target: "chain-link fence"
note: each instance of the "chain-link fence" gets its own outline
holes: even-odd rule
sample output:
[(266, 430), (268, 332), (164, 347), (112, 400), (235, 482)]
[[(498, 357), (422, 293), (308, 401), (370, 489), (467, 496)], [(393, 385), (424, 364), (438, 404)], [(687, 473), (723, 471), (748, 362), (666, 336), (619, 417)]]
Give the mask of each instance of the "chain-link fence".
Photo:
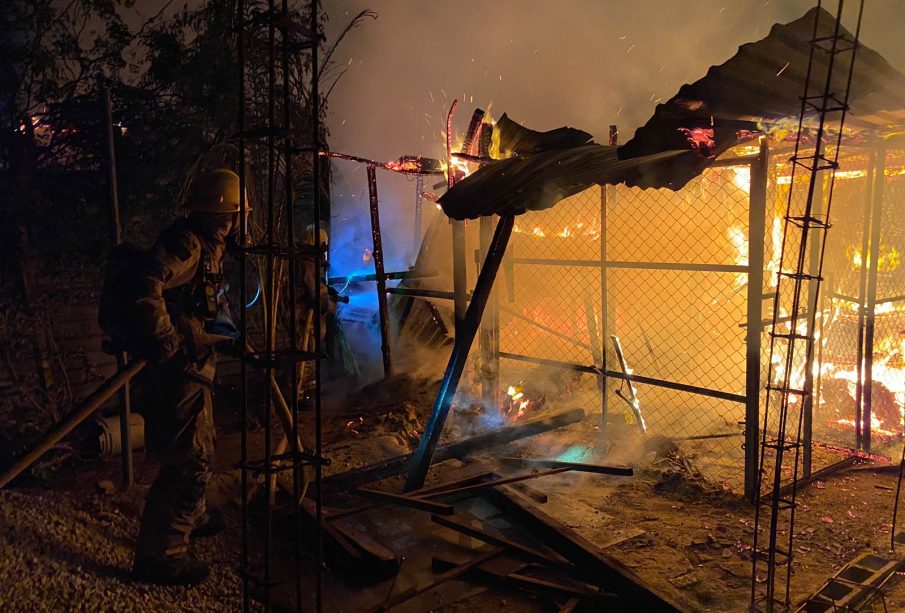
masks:
[[(741, 492), (755, 469), (755, 452), (745, 449), (745, 422), (756, 414), (761, 428), (769, 380), (780, 381), (783, 365), (770, 363), (770, 324), (778, 308), (779, 333), (792, 331), (786, 323), (793, 310), (791, 291), (776, 297), (777, 274), (797, 269), (797, 245), (787, 243), (783, 262), (784, 219), (792, 182), (788, 151), (775, 150), (764, 160), (750, 151), (732, 151), (733, 160), (719, 161), (681, 190), (643, 190), (624, 187), (591, 188), (543, 211), (517, 216), (508, 254), (496, 283), (502, 412), (518, 417), (544, 405), (578, 405), (609, 418), (599, 422), (609, 444), (639, 447), (638, 408), (651, 436), (662, 435), (677, 442), (706, 477)], [(905, 284), (900, 254), (905, 250), (905, 229), (897, 209), (905, 196), (905, 152), (851, 147), (840, 156), (820, 294), (806, 283), (797, 332), (816, 336), (814, 364), (806, 364), (804, 351), (797, 352), (791, 387), (815, 386), (814, 406), (792, 406), (791, 428), (798, 430), (800, 415), (813, 417), (813, 470), (839, 459), (826, 448), (864, 446), (856, 422), (870, 402), (873, 441), (886, 440), (900, 430), (905, 399)], [(830, 184), (827, 178), (817, 187), (814, 216), (825, 219)], [(470, 255), (478, 249), (476, 222), (468, 230), (469, 277), (473, 268)], [(803, 209), (806, 190), (794, 187), (792, 211)], [(805, 271), (817, 272), (818, 250), (806, 253)], [(817, 299), (815, 331), (807, 331), (809, 303)], [(767, 420), (768, 437), (776, 428), (775, 413)], [(764, 181), (752, 191), (752, 173)], [(801, 232), (789, 232), (786, 241), (797, 241)], [(750, 249), (753, 240), (763, 249)]]
[[(633, 393), (650, 436), (662, 435), (683, 443), (709, 478), (741, 489), (743, 482), (743, 442), (745, 418), (749, 216), (751, 165), (713, 167), (680, 191), (596, 187), (565, 200), (546, 211), (520, 215), (511, 243), (513, 280), (508, 292), (500, 289), (500, 345), (504, 384), (513, 359), (591, 373), (586, 376), (586, 389), (594, 388), (597, 403), (607, 407), (609, 444), (638, 445), (636, 414), (631, 405)], [(605, 393), (601, 397), (599, 372), (607, 371)], [(636, 379), (630, 385), (622, 376), (628, 373)], [(596, 409), (589, 394), (586, 409)]]
[(832, 228), (829, 235), (825, 267), (827, 286), (821, 305), (824, 321), (822, 338), (819, 343), (819, 402), (815, 407), (814, 439), (855, 448), (875, 448), (897, 436), (901, 429), (905, 397), (905, 361), (903, 345), (905, 325), (905, 273), (901, 265), (901, 255), (905, 247), (905, 228), (901, 220), (901, 210), (905, 200), (905, 155), (899, 150), (860, 148), (841, 156), (833, 193)]

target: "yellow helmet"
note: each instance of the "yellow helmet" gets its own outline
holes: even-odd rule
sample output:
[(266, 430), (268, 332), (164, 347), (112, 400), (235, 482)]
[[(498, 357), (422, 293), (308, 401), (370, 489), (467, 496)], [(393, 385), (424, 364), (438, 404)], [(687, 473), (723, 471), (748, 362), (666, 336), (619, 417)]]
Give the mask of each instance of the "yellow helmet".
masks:
[[(307, 246), (315, 246), (315, 226), (312, 224), (308, 225), (302, 236), (302, 243)], [(319, 233), (320, 241), (320, 246), (323, 247), (327, 246), (329, 241), (328, 234), (325, 229), (321, 228)]]
[[(190, 212), (219, 213), (238, 213), (240, 209), (240, 185), (239, 176), (231, 170), (224, 168), (219, 168), (209, 172), (199, 179), (194, 188), (189, 207)], [(246, 211), (251, 209), (246, 200)]]

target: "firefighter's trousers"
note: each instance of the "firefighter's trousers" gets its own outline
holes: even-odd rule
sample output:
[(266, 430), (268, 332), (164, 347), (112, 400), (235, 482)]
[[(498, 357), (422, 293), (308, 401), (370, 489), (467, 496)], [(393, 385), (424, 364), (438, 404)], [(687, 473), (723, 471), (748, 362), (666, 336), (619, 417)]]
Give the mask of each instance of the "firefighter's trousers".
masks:
[(186, 371), (186, 359), (177, 357), (158, 364), (149, 364), (139, 383), (140, 398), (146, 426), (146, 438), (149, 450), (159, 458), (161, 463), (158, 475), (148, 492), (136, 550), (136, 556), (153, 558), (176, 557), (186, 555), (190, 534), (205, 513), (205, 494), (211, 475), (215, 435), (212, 412), (211, 378), (203, 375), (213, 373), (215, 356), (212, 351), (205, 369)]

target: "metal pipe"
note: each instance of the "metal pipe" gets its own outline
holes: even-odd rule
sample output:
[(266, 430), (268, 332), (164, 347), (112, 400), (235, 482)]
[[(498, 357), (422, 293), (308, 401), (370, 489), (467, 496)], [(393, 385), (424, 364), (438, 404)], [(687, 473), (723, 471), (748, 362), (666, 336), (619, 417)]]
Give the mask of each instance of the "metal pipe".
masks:
[(386, 279), (385, 275), (379, 214), (379, 204), (377, 191), (376, 172), (375, 166), (368, 165), (367, 170), (369, 202), (372, 236), (372, 257), (375, 268), (381, 337), (381, 347), (383, 363), (384, 378), (392, 376), (392, 363), (390, 341), (390, 332), (389, 313), (386, 292)]
[(658, 270), (671, 270), (680, 271), (703, 272), (746, 273), (749, 267), (741, 265), (730, 265), (695, 263), (647, 262), (609, 261), (561, 259), (538, 258), (513, 258), (514, 264), (589, 267), (604, 267), (618, 269)]
[(870, 244), (870, 255), (864, 259), (863, 266), (868, 266), (868, 279), (865, 312), (865, 384), (863, 393), (862, 428), (863, 450), (870, 452), (871, 446), (871, 434), (873, 356), (877, 297), (878, 265), (882, 225), (885, 159), (886, 151), (880, 148), (877, 152), (877, 163), (875, 168), (872, 204), (873, 209)]
[[(297, 613), (302, 612), (302, 569), (301, 532), (302, 508), (300, 503), (308, 484), (306, 478), (303, 489), (300, 455), (304, 448), (298, 436), (299, 425), (298, 402), (299, 369), (294, 366), (289, 369), (290, 395), (288, 406), (280, 391), (274, 376), (269, 381), (278, 393), (277, 404), (284, 419), (288, 418), (289, 423), (283, 423), (285, 439), (292, 445), (292, 480), (294, 511), (295, 544), (294, 549), (296, 608)], [(291, 250), (296, 247), (295, 232), (292, 161), (293, 155), (293, 144), (290, 138), (283, 137), (283, 184), (285, 207), (286, 242)], [(288, 29), (282, 29), (281, 35), (282, 107), (282, 125), (288, 136), (292, 129), (290, 102), (290, 62)], [(291, 352), (299, 351), (299, 335), (297, 317), (297, 258), (288, 258), (288, 290), (287, 303), (290, 307), (289, 320), (289, 336)], [(288, 0), (281, 0), (281, 20), (288, 24), (290, 19)], [(272, 478), (271, 495), (275, 497), (276, 481)], [(303, 349), (308, 350), (307, 337)], [(310, 324), (306, 329), (306, 333), (310, 332)], [(321, 186), (315, 185), (314, 189), (319, 190)], [(318, 306), (320, 301), (316, 297), (315, 302)]]
[[(120, 245), (123, 241), (118, 192), (117, 170), (112, 113), (112, 101), (109, 87), (104, 87), (103, 91), (105, 115), (105, 124), (109, 185), (112, 214), (112, 226), (114, 245)], [(132, 484), (134, 479), (132, 446), (131, 441), (131, 393), (129, 381), (123, 385), (120, 395), (120, 435), (123, 446), (123, 452), (121, 456), (121, 489), (128, 489)], [(117, 369), (122, 370), (128, 361), (128, 356), (126, 352), (116, 352)]]
[(765, 256), (764, 239), (766, 232), (766, 209), (769, 153), (766, 139), (761, 139), (759, 156), (756, 162), (751, 164), (751, 185), (749, 199), (749, 239), (747, 301), (745, 412), (745, 428), (744, 493), (749, 502), (757, 498), (757, 479), (760, 429), (761, 349), (763, 327), (762, 314), (762, 297), (764, 278), (764, 262)]
[[(802, 436), (802, 474), (805, 478), (810, 475), (812, 462), (812, 449), (813, 411), (815, 396), (814, 368), (815, 353), (813, 348), (806, 353), (805, 369), (804, 390), (808, 392), (803, 399), (801, 432)], [(817, 309), (820, 282), (812, 278), (808, 283), (808, 291), (806, 312), (803, 316), (807, 318), (807, 325), (806, 334), (810, 339), (814, 339), (818, 318), (822, 314)], [(824, 185), (823, 176), (819, 175), (814, 187), (812, 217), (819, 218), (823, 211)], [(808, 274), (816, 276), (820, 268), (820, 260), (821, 250), (812, 245), (810, 249), (808, 267)], [(819, 155), (825, 155), (825, 147), (821, 147)]]
[[(630, 375), (616, 371), (606, 370), (603, 374), (609, 377), (641, 384), (650, 385), (725, 400), (742, 404), (746, 404), (746, 396), (704, 388), (697, 386), (642, 376), (634, 374)], [(505, 352), (500, 352), (500, 358), (509, 359), (596, 375), (601, 375), (600, 369), (595, 366), (590, 366), (564, 362)]]
[[(318, 461), (315, 465), (315, 481), (317, 489), (315, 504), (315, 516), (317, 529), (316, 544), (316, 612), (321, 613), (323, 609), (324, 581), (324, 524), (323, 507), (324, 491), (322, 479), (323, 438), (322, 423), (321, 370), (321, 311), (317, 307), (314, 318), (315, 344), (315, 452)], [(311, 53), (311, 85), (313, 170), (314, 196), (313, 203), (315, 222), (315, 246), (320, 249), (321, 208), (320, 175), (320, 124), (319, 61), (318, 55), (320, 42), (319, 3), (314, 1), (310, 3), (310, 29), (315, 37)], [(316, 291), (315, 296), (319, 297), (322, 281), (321, 258), (316, 258), (315, 263)]]
[[(267, 123), (268, 131), (267, 142), (266, 237), (268, 248), (276, 245), (275, 227), (276, 221), (275, 212), (276, 162), (275, 122), (276, 104), (275, 24), (276, 18), (274, 0), (268, 0), (268, 64)], [(275, 299), (276, 292), (275, 273), (275, 258), (271, 248), (265, 254), (265, 294), (267, 301), (264, 313), (264, 333), (265, 351), (271, 356), (275, 350), (277, 301)], [(263, 573), (264, 591), (263, 604), (265, 613), (270, 613), (272, 602), (271, 584), (272, 572), (272, 510), (269, 504), (263, 504)], [(270, 500), (272, 490), (272, 422), (273, 400), (270, 393), (265, 393), (264, 412), (264, 478), (265, 500)], [(267, 360), (265, 370), (265, 379), (269, 380), (274, 372), (272, 360)]]
[(423, 176), (419, 175), (416, 178), (415, 211), (413, 233), (413, 253), (417, 255), (420, 247), (421, 241), (423, 218), (423, 191), (424, 187)]
[[(606, 344), (602, 339), (606, 339), (609, 329), (609, 313), (610, 305), (607, 280), (608, 268), (606, 264), (607, 258), (606, 238), (607, 234), (607, 208), (609, 200), (609, 186), (600, 186), (600, 265), (600, 326), (599, 330), (600, 348), (600, 362), (601, 374), (599, 379), (601, 398), (600, 441), (601, 447), (605, 449), (608, 433), (608, 379), (606, 375), (607, 367), (607, 355)], [(609, 144), (613, 146), (617, 144), (618, 133), (616, 125), (609, 125)]]
[(0, 476), (0, 490), (4, 487), (41, 457), (58, 442), (94, 413), (124, 385), (138, 374), (147, 365), (145, 360), (137, 359), (129, 363), (121, 370), (104, 382), (89, 396), (67, 417), (58, 423), (34, 446)]
[[(398, 280), (409, 279), (430, 278), (438, 276), (438, 272), (434, 270), (417, 271), (412, 270), (407, 271), (383, 273), (384, 280)], [(360, 275), (352, 275), (337, 277), (331, 277), (326, 281), (330, 285), (335, 285), (348, 283), (371, 282), (378, 280), (378, 275), (374, 274), (362, 274)]]
[(454, 304), (454, 312), (456, 327), (456, 335), (459, 336), (459, 330), (466, 315), (467, 303), (466, 295), (468, 290), (467, 283), (467, 273), (465, 247), (465, 223), (461, 221), (452, 221), (452, 253)]
[(455, 342), (430, 418), (420, 441), (413, 464), (406, 479), (404, 491), (410, 491), (422, 487), (428, 471), (454, 397), (472, 345), (475, 337), (513, 228), (514, 214), (507, 214), (499, 220), (485, 260), (475, 286), (474, 292), (461, 326), (457, 332)]
[[(482, 390), (482, 400), (485, 407), (499, 407), (498, 399), (499, 373), (498, 369), (499, 361), (494, 349), (494, 344), (497, 326), (494, 320), (497, 313), (496, 303), (497, 295), (495, 289), (491, 289), (491, 295), (489, 299), (489, 307), (481, 320), (479, 342), (481, 358)], [(486, 260), (487, 255), (493, 235), (493, 221), (491, 217), (485, 216), (480, 218), (479, 224), (480, 238), (480, 265)]]

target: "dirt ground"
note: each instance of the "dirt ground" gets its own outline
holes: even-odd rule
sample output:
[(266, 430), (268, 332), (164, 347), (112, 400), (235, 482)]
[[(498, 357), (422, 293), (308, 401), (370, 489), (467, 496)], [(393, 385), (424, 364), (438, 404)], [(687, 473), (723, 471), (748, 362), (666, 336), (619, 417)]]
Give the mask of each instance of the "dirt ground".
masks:
[[(132, 582), (127, 575), (143, 497), (156, 468), (143, 451), (136, 452), (137, 486), (125, 493), (116, 491), (118, 461), (76, 463), (40, 484), (21, 484), (0, 493), (0, 611), (241, 611), (241, 584), (235, 572), (239, 562), (240, 539), (237, 477), (238, 443), (234, 411), (219, 412), (218, 460), (209, 499), (226, 510), (230, 527), (224, 535), (195, 544), (196, 555), (212, 563), (212, 580), (196, 589), (150, 587)], [(530, 486), (550, 496), (542, 509), (631, 568), (654, 588), (668, 594), (692, 611), (747, 611), (750, 595), (753, 507), (740, 496), (701, 476), (707, 471), (708, 454), (684, 453), (681, 444), (678, 452), (668, 457), (636, 457), (636, 475), (628, 478), (572, 473), (549, 476), (532, 481)], [(799, 494), (791, 597), (796, 603), (813, 592), (855, 555), (866, 550), (888, 556), (895, 478), (889, 464), (858, 465), (810, 485)], [(409, 451), (420, 433), (434, 389), (420, 381), (402, 380), (387, 388), (367, 390), (352, 403), (330, 409), (325, 430), (330, 474)], [(586, 422), (496, 449), (480, 457), (487, 462), (500, 455), (556, 458), (587, 462), (598, 461), (593, 415)], [(447, 613), (473, 611), (552, 611), (552, 603), (517, 593), (467, 584), (437, 597), (428, 610)], [(905, 585), (896, 578), (884, 589), (886, 611), (905, 610)], [(355, 611), (343, 605), (342, 593), (327, 594), (328, 611)], [(260, 445), (261, 432), (252, 432), (252, 447)], [(401, 556), (394, 543), (382, 543)], [(873, 610), (885, 610), (879, 600)]]

